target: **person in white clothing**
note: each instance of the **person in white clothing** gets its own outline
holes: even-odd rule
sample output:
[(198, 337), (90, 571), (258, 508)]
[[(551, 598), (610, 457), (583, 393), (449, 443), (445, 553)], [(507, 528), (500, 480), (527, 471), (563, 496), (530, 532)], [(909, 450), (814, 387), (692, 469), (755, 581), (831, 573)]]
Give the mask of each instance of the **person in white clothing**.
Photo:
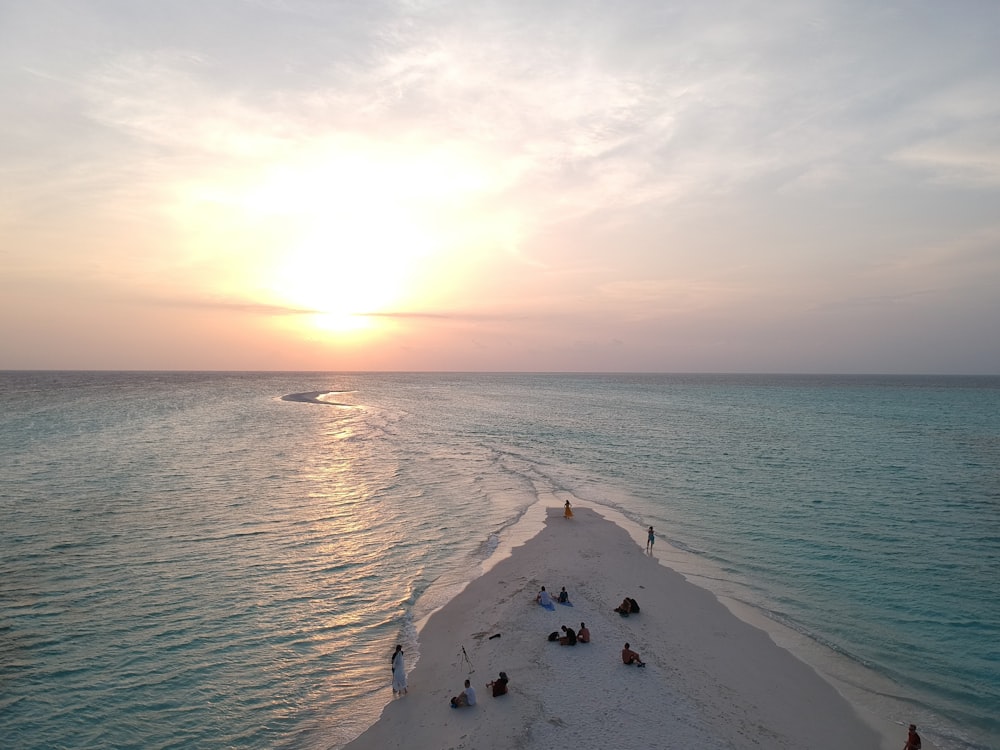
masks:
[(549, 594), (546, 590), (544, 586), (542, 586), (540, 591), (536, 597), (536, 602), (541, 605), (545, 607), (549, 607), (553, 605), (552, 599)]
[(401, 645), (397, 645), (394, 653), (392, 657), (392, 671), (393, 677), (392, 681), (393, 693), (401, 695), (407, 693), (407, 687), (405, 665), (403, 653)]
[(460, 707), (465, 706), (470, 707), (476, 705), (476, 694), (474, 689), (471, 685), (470, 680), (466, 678), (463, 692), (451, 699), (451, 707)]

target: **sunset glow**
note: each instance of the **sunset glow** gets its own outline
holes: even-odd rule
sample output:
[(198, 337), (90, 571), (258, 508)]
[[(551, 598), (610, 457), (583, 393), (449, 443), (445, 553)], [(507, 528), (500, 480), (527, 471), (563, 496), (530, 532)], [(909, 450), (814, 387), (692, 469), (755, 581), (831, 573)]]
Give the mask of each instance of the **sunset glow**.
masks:
[[(897, 12), (860, 3), (708, 8), (643, 2), (628, 8), (483, 4), (454, 15), (432, 5), (384, 4), (356, 11), (314, 3), (238, 4), (206, 43), (201, 6), (183, 0), (147, 17), (67, 4), (21, 4), (7, 12), (0, 37), (7, 62), (2, 130), (9, 190), (0, 193), (1, 368), (188, 369), (202, 368), (908, 372), (997, 372), (1000, 348), (983, 346), (1000, 324), (995, 291), (1000, 281), (1000, 163), (993, 134), (1000, 128), (1000, 52), (987, 31), (1000, 23), (1000, 8), (952, 16), (935, 3), (918, 2), (902, 23)], [(86, 29), (96, 42), (83, 44), (74, 29)]]

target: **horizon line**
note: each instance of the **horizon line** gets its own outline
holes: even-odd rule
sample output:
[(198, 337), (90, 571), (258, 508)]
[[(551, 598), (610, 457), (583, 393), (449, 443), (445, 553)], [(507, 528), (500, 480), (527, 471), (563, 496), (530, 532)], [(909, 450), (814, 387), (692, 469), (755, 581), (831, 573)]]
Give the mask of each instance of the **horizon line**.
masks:
[(434, 375), (601, 375), (722, 376), (795, 377), (905, 377), (938, 378), (950, 377), (981, 378), (1000, 377), (1000, 373), (888, 372), (763, 371), (737, 370), (725, 371), (675, 370), (637, 370), (633, 371), (619, 370), (418, 370), (410, 369), (388, 370), (286, 369), (226, 369), (102, 368), (0, 368), (0, 373), (86, 373), (181, 374), (333, 374), (344, 375), (411, 374)]

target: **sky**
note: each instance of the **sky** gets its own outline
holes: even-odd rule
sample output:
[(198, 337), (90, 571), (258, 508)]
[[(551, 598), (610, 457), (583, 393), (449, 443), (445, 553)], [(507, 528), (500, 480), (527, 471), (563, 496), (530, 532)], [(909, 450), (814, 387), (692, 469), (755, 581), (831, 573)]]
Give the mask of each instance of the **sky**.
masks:
[(428, 1), (416, 0), (0, 0), (0, 369), (711, 372), (1000, 374), (1000, 4), (992, 0), (804, 0)]

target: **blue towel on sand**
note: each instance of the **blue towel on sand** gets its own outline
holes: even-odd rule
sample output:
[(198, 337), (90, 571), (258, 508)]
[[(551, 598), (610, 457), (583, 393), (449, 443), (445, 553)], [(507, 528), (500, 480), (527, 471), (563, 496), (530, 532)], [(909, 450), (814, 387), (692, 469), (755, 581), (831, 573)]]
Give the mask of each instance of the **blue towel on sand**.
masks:
[(550, 611), (555, 611), (555, 606), (551, 602), (548, 604), (544, 604), (540, 605), (542, 606)]
[(572, 602), (568, 601), (563, 601), (565, 602), (558, 602), (561, 604), (565, 606), (574, 606)]

